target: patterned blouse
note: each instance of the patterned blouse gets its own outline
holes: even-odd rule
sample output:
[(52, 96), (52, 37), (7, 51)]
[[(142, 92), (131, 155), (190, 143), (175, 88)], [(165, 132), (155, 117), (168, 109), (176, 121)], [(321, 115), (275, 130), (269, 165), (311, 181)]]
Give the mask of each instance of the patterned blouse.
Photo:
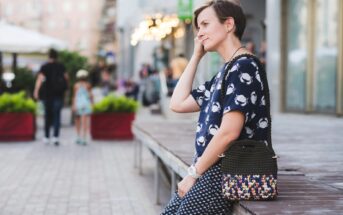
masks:
[[(235, 62), (231, 68), (227, 68), (229, 63), (224, 64), (223, 68), (211, 79), (192, 91), (191, 94), (194, 98), (200, 107), (200, 114), (197, 125), (195, 143), (196, 153), (195, 157), (200, 157), (211, 140), (216, 133), (220, 126), (223, 114), (233, 111), (241, 111), (245, 116), (245, 123), (238, 140), (243, 139), (263, 140), (267, 143), (269, 121), (268, 123), (268, 113), (266, 105), (265, 97), (263, 93), (263, 85), (260, 77), (260, 73), (265, 71), (259, 67), (254, 58), (250, 56), (243, 55), (235, 58)], [(223, 76), (226, 69), (230, 69), (225, 79), (225, 85), (227, 88), (225, 91), (224, 101), (222, 101), (221, 95), (221, 91)]]

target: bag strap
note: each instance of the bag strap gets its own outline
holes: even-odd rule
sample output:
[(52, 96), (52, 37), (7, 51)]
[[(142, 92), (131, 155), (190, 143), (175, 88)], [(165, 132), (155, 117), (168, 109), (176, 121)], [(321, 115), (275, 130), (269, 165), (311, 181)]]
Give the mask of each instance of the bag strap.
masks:
[(270, 150), (274, 155), (275, 157), (275, 153), (272, 146), (271, 132), (271, 128), (272, 122), (271, 123), (270, 104), (270, 97), (269, 88), (268, 84), (267, 77), (264, 67), (256, 56), (249, 54), (245, 53), (247, 54), (242, 54), (237, 56), (230, 61), (226, 67), (222, 80), (221, 93), (221, 101), (223, 104), (224, 100), (225, 92), (227, 87), (225, 84), (225, 80), (227, 75), (229, 71), (237, 60), (242, 57), (244, 57), (253, 58), (257, 64), (259, 69), (259, 72), (263, 86), (263, 93), (265, 97), (266, 104), (267, 110), (267, 118), (269, 123), (268, 128), (268, 135), (267, 139), (268, 143), (268, 147)]

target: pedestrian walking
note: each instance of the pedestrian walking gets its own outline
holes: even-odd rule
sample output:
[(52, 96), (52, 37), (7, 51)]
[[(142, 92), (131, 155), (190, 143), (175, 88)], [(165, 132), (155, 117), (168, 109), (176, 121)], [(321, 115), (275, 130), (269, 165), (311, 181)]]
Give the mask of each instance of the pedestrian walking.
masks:
[[(58, 57), (58, 52), (52, 48), (49, 52), (49, 59), (47, 63), (42, 66), (38, 74), (36, 82), (34, 92), (34, 98), (43, 100), (45, 112), (44, 117), (44, 122), (45, 136), (42, 141), (47, 144), (50, 142), (50, 130), (53, 126), (53, 132), (52, 143), (57, 146), (60, 144), (59, 136), (60, 134), (60, 124), (61, 112), (63, 105), (65, 91), (67, 90), (68, 86), (68, 75), (67, 77), (65, 66), (61, 63), (57, 61)], [(39, 98), (39, 92), (41, 91), (45, 92), (40, 94), (45, 97)]]
[[(265, 120), (269, 114), (267, 106), (269, 106), (269, 95), (264, 94), (263, 88), (268, 88), (268, 86), (263, 86), (260, 78), (265, 77), (264, 70), (258, 66), (258, 59), (251, 54), (240, 42), (245, 28), (246, 20), (240, 5), (226, 0), (214, 0), (197, 9), (194, 13), (194, 23), (197, 33), (194, 43), (194, 52), (186, 68), (177, 84), (171, 99), (170, 108), (176, 112), (183, 113), (200, 111), (196, 133), (194, 162), (188, 169), (188, 175), (184, 177), (178, 185), (177, 191), (162, 213), (164, 215), (184, 215), (188, 214), (199, 215), (206, 214), (217, 215), (230, 213), (231, 205), (229, 201), (224, 198), (221, 187), (222, 173), (220, 169), (221, 165), (221, 155), (230, 147), (230, 143), (235, 140), (248, 139), (267, 141), (269, 122)], [(207, 52), (217, 52), (225, 62), (219, 72), (208, 81), (192, 91), (192, 86), (199, 62)]]
[(88, 71), (84, 70), (79, 70), (76, 75), (77, 81), (74, 86), (73, 90), (72, 109), (76, 116), (75, 120), (75, 124), (77, 135), (76, 142), (77, 144), (86, 145), (87, 141), (87, 137), (89, 132), (89, 126), (90, 116), (92, 109), (93, 97), (91, 91), (91, 85), (88, 81)]

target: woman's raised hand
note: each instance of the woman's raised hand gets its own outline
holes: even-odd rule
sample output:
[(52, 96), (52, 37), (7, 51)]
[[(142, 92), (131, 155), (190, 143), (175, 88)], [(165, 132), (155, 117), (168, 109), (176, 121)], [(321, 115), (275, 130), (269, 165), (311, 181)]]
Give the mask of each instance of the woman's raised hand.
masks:
[(194, 52), (193, 54), (200, 59), (201, 58), (206, 54), (206, 50), (205, 52), (203, 45), (202, 46), (201, 42), (198, 37), (195, 37), (194, 40)]

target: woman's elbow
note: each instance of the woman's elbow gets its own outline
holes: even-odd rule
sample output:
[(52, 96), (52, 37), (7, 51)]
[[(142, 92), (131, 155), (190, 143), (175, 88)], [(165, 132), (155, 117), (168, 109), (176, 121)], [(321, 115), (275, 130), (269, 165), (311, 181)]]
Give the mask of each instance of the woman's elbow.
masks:
[(221, 136), (223, 137), (221, 137), (224, 141), (225, 139), (225, 144), (228, 144), (233, 141), (238, 139), (240, 135), (240, 132), (238, 131), (226, 131), (222, 133)]
[(170, 110), (174, 111), (172, 112), (181, 113), (182, 111), (182, 107), (181, 109), (180, 105), (172, 104), (172, 102), (169, 106)]

